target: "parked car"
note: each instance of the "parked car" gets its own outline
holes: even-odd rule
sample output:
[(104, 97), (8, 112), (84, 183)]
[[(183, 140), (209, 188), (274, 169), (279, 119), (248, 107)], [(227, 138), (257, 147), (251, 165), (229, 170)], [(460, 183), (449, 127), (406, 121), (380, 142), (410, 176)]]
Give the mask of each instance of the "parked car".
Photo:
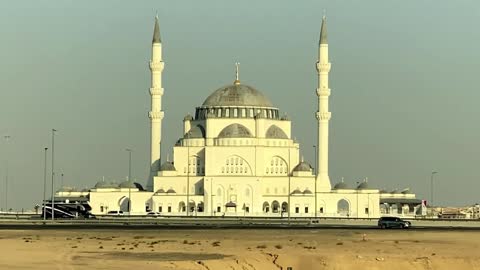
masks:
[(117, 211), (113, 210), (115, 211), (109, 211), (108, 210), (107, 215), (114, 215), (118, 216), (119, 215), (123, 215), (123, 211)]
[(404, 228), (406, 229), (411, 227), (411, 222), (400, 219), (402, 218), (394, 217), (381, 217), (378, 221), (378, 227), (379, 227), (383, 229), (390, 228)]
[(157, 217), (161, 215), (161, 213), (159, 212), (148, 212), (146, 216), (149, 217)]

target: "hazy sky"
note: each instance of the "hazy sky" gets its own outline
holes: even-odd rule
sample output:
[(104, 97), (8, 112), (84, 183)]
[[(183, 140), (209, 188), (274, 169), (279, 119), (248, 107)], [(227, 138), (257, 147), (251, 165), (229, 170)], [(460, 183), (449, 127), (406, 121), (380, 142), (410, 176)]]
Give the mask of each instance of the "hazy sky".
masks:
[(325, 8), (327, 13), (331, 68), (330, 175), (333, 184), (343, 177), (350, 185), (366, 176), (372, 186), (389, 189), (410, 187), (421, 198), (429, 199), (430, 172), (436, 169), (435, 201), (445, 205), (472, 204), (479, 201), (480, 109), (479, 105), (480, 35), (478, 28), (480, 5), (479, 1), (277, 1), (72, 1), (0, 1), (0, 135), (10, 134), (12, 138), (8, 147), (2, 139), (0, 146), (0, 206), (4, 207), (6, 157), (10, 166), (9, 207), (30, 208), (43, 197), (43, 148), (51, 146), (51, 128), (58, 129), (55, 148), (57, 174), (65, 173), (65, 185), (82, 188), (92, 186), (103, 177), (121, 182), (128, 173), (128, 154), (124, 148), (133, 148), (133, 176), (145, 184), (149, 169), (149, 123), (148, 119), (150, 74), (148, 68), (155, 11), (159, 14), (165, 61), (163, 106), (164, 110), (162, 154), (164, 158), (182, 132), (182, 118), (216, 89), (234, 80), (234, 61), (241, 62), (240, 80), (264, 92), (282, 112), (287, 112), (293, 122), (293, 135), (299, 140), (305, 159), (312, 161), (316, 130), (316, 73), (315, 66), (321, 18)]

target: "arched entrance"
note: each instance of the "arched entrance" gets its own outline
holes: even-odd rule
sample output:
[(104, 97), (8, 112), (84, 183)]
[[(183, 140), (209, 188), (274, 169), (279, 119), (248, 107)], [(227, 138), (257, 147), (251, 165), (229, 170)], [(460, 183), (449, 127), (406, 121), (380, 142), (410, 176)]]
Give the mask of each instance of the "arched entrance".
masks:
[(179, 203), (178, 212), (185, 212), (186, 210), (186, 206), (185, 202), (182, 201)]
[(272, 212), (274, 213), (278, 213), (280, 209), (280, 205), (278, 201), (276, 201), (276, 200), (272, 202)]
[(129, 212), (130, 204), (130, 199), (128, 197), (124, 196), (121, 198), (120, 198), (119, 202), (118, 202), (120, 210), (120, 211), (125, 212)]
[(344, 216), (349, 216), (350, 212), (350, 206), (348, 201), (344, 199), (342, 199), (338, 201), (337, 206), (337, 211), (339, 215)]
[(270, 210), (270, 204), (268, 202), (264, 202), (262, 208), (264, 213), (268, 213)]
[(282, 213), (287, 212), (288, 212), (288, 203), (287, 202), (283, 202), (281, 208)]

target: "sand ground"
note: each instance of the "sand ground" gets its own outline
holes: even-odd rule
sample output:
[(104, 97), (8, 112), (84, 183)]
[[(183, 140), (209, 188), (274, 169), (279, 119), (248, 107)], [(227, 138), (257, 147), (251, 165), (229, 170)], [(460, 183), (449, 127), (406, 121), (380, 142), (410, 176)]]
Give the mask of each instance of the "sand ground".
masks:
[(15, 230), (0, 230), (0, 269), (127, 269), (131, 270), (150, 269), (239, 269), (243, 270), (258, 269), (312, 269), (403, 269), (480, 269), (480, 232), (465, 231), (353, 230), (230, 230), (170, 230), (161, 229), (157, 230), (31, 230), (27, 231)]

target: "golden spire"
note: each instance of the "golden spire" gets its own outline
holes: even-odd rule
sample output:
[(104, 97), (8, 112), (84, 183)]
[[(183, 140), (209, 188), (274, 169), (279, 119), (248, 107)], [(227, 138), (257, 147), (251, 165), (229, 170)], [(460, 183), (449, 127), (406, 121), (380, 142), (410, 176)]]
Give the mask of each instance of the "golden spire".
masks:
[(236, 78), (234, 82), (234, 85), (238, 85), (240, 84), (239, 77), (239, 64), (241, 63), (237, 62), (235, 63), (236, 69)]

